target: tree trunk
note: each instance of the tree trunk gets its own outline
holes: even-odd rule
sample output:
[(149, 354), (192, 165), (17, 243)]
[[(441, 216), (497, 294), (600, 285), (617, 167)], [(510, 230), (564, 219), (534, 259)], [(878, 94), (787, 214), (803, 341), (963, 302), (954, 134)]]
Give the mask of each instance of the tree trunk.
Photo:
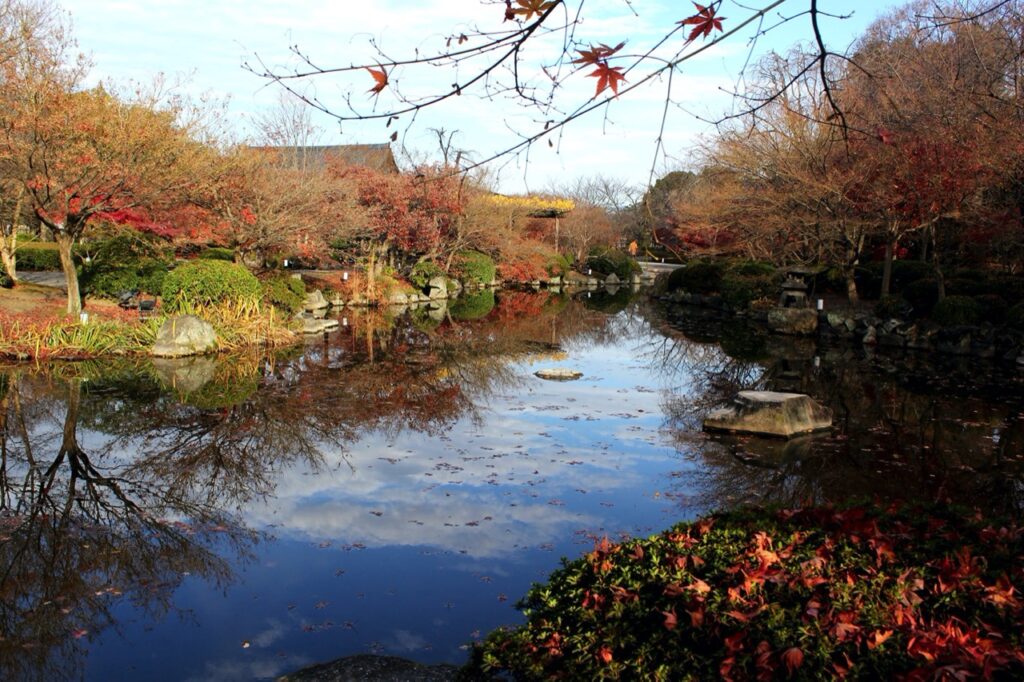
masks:
[(18, 189), (17, 198), (11, 216), (9, 233), (4, 233), (0, 238), (0, 258), (3, 268), (11, 282), (13, 287), (17, 286), (16, 259), (17, 238), (24, 194), (25, 190), (23, 186)]
[(81, 313), (82, 308), (78, 277), (72, 257), (72, 247), (75, 239), (62, 230), (56, 236), (61, 264), (67, 287), (67, 314), (77, 316)]
[(858, 304), (859, 300), (854, 273), (855, 271), (854, 267), (852, 266), (846, 268), (844, 272), (847, 291), (848, 302), (852, 305)]
[(18, 282), (16, 271), (16, 261), (15, 252), (17, 236), (16, 231), (9, 235), (5, 234), (0, 236), (0, 258), (4, 271), (9, 279), (11, 280), (12, 286), (17, 286)]
[(881, 297), (888, 296), (891, 291), (891, 284), (894, 254), (896, 246), (896, 239), (890, 232), (886, 239), (881, 290)]

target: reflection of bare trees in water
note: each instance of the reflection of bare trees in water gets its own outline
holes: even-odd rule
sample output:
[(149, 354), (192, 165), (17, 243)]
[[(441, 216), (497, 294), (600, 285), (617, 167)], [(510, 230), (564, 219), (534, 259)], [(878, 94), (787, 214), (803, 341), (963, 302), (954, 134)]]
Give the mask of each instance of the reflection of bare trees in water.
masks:
[[(712, 326), (707, 333), (696, 333), (687, 328), (667, 333), (652, 351), (648, 361), (675, 380), (664, 402), (668, 426), (690, 464), (677, 478), (678, 495), (690, 506), (701, 509), (727, 507), (743, 503), (797, 504), (855, 499), (907, 500), (930, 502), (954, 502), (1017, 514), (1024, 511), (1024, 422), (1020, 414), (1024, 393), (1012, 377), (1003, 377), (994, 367), (989, 377), (974, 363), (943, 362), (934, 366), (917, 355), (897, 358), (804, 348), (797, 342), (767, 343), (758, 362), (738, 360), (722, 349), (735, 342), (736, 332)], [(704, 414), (745, 388), (805, 392), (834, 410), (835, 428), (831, 434), (786, 441), (748, 437), (709, 436), (700, 431)], [(814, 352), (822, 352), (817, 363), (812, 362)]]
[[(136, 477), (131, 467), (118, 463), (109, 450), (89, 454), (80, 444), (78, 428), (83, 399), (81, 380), (73, 379), (63, 384), (64, 392), (47, 398), (36, 384), (33, 401), (49, 403), (50, 409), (27, 414), (21, 392), (26, 376), (5, 374), (0, 402), (0, 627), (0, 669), (5, 679), (69, 679), (80, 669), (79, 645), (113, 623), (112, 607), (123, 598), (158, 617), (171, 608), (171, 593), (187, 573), (222, 584), (231, 578), (229, 563), (219, 555), (226, 549), (243, 554), (255, 536), (238, 528), (218, 509), (167, 482)], [(41, 449), (33, 435), (47, 428), (61, 435), (56, 453), (49, 447)], [(55, 421), (45, 414), (63, 407), (64, 417)]]
[(614, 316), (556, 296), (512, 299), (521, 309), (498, 311), (479, 320), (455, 321), (424, 329), (374, 313), (351, 314), (348, 327), (294, 352), (264, 357), (86, 363), (0, 373), (0, 676), (7, 678), (72, 678), (86, 641), (114, 623), (113, 606), (126, 599), (158, 618), (173, 609), (172, 594), (186, 573), (221, 585), (232, 579), (231, 563), (247, 554), (258, 535), (239, 526), (229, 511), (274, 492), (279, 472), (298, 465), (318, 472), (328, 453), (344, 453), (346, 445), (371, 430), (392, 438), (405, 430), (441, 433), (459, 419), (478, 417), (491, 395), (518, 387), (514, 361), (552, 352), (568, 344), (609, 343), (631, 334), (646, 323), (635, 307)]

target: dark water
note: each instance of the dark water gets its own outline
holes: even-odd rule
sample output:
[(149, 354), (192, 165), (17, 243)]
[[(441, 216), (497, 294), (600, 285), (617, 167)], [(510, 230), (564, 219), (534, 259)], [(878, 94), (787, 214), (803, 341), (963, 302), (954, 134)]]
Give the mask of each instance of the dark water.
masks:
[[(741, 326), (701, 317), (698, 311), (660, 308), (622, 293), (569, 298), (515, 293), (464, 302), (446, 313), (419, 311), (396, 320), (379, 313), (350, 313), (339, 331), (277, 356), (169, 362), (130, 361), (8, 368), (0, 373), (0, 679), (269, 679), (308, 664), (358, 653), (390, 654), (425, 662), (463, 662), (467, 644), (498, 625), (520, 622), (513, 603), (560, 562), (588, 550), (597, 536), (646, 535), (707, 510), (756, 501), (784, 504), (857, 498), (956, 502), (1004, 513), (1019, 513), (1024, 499), (1024, 383), (1018, 371), (978, 362), (929, 362), (913, 356), (882, 356), (765, 336)], [(798, 442), (711, 438), (700, 433), (700, 416), (742, 387), (806, 391), (836, 411), (836, 431)], [(532, 376), (541, 367), (572, 367), (585, 373), (580, 382), (550, 383)]]

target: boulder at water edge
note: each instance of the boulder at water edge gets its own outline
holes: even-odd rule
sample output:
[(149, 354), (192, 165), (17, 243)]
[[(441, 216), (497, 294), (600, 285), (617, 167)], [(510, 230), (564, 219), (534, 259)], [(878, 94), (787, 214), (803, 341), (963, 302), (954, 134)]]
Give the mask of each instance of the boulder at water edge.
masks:
[(159, 329), (151, 354), (157, 357), (180, 357), (203, 354), (215, 351), (217, 346), (217, 335), (211, 324), (193, 315), (171, 317)]
[(428, 295), (431, 300), (448, 299), (448, 289), (447, 278), (439, 276), (430, 279), (428, 283)]
[(330, 305), (320, 290), (315, 290), (307, 294), (304, 304), (304, 310), (311, 312), (327, 309)]
[(741, 391), (731, 405), (711, 413), (704, 421), (704, 429), (711, 431), (721, 431), (785, 437), (829, 429), (832, 424), (832, 412), (804, 394), (757, 391)]

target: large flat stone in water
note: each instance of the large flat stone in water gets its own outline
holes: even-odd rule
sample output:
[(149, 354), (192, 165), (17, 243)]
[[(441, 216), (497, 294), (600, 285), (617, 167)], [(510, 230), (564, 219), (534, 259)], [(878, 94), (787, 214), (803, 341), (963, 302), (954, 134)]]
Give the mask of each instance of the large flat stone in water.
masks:
[(705, 430), (755, 434), (788, 438), (795, 435), (825, 430), (832, 426), (832, 415), (830, 410), (803, 394), (762, 391), (741, 391), (731, 405), (713, 412), (703, 421)]

